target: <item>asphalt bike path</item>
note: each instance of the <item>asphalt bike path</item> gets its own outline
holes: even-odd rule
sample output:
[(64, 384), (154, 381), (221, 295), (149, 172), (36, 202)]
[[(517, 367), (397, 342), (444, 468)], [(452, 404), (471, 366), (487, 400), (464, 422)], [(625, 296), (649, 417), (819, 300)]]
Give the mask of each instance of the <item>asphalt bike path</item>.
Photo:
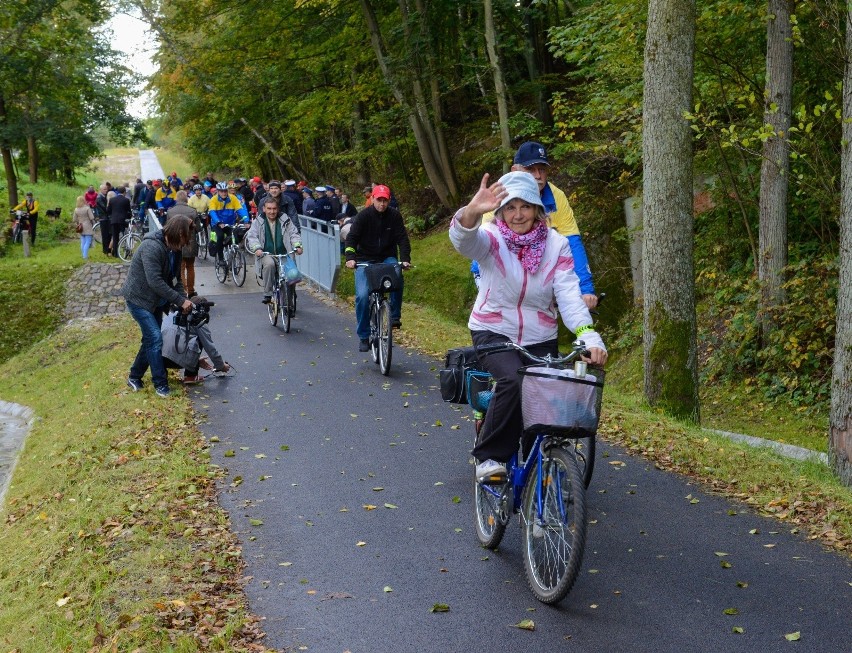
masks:
[[(220, 498), (243, 545), (250, 607), (263, 618), (269, 645), (286, 650), (369, 653), (517, 650), (672, 652), (761, 652), (787, 646), (810, 652), (852, 651), (852, 566), (849, 559), (789, 532), (793, 526), (753, 515), (745, 505), (729, 502), (618, 448), (601, 443), (588, 501), (590, 521), (583, 568), (571, 594), (556, 608), (537, 603), (525, 584), (518, 519), (513, 518), (498, 553), (480, 548), (474, 531), (472, 446), (473, 428), (468, 408), (443, 404), (437, 389), (437, 361), (395, 346), (390, 377), (383, 377), (367, 353), (358, 353), (353, 311), (344, 313), (301, 288), (291, 334), (269, 324), (251, 269), (244, 288), (236, 292), (230, 279), (219, 296), (210, 286), (198, 290), (216, 301), (210, 323), (217, 346), (236, 371), (232, 378), (210, 379), (190, 390), (215, 462), (226, 470)], [(535, 622), (534, 632), (514, 627), (526, 619)], [(449, 612), (429, 612), (438, 603), (449, 606)], [(799, 632), (799, 642), (788, 642), (784, 636)]]

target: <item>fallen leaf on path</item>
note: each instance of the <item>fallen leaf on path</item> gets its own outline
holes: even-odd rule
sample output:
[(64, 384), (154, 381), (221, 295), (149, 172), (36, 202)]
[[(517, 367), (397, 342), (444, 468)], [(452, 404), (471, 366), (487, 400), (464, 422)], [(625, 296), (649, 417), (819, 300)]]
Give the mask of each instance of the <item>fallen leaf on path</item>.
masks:
[(534, 621), (529, 619), (525, 619), (516, 624), (513, 625), (513, 627), (530, 631), (535, 631), (535, 625)]
[(451, 607), (447, 604), (441, 603), (435, 603), (429, 610), (430, 613), (449, 612)]
[(799, 641), (801, 637), (800, 631), (797, 631), (792, 633), (786, 634), (784, 636), (787, 641)]

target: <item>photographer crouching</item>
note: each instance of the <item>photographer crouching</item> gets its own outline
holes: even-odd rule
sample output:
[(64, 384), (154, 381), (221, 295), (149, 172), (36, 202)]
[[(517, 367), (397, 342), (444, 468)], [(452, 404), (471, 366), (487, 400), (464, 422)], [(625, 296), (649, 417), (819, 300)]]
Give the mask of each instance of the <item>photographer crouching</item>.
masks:
[(171, 305), (177, 306), (186, 314), (192, 309), (193, 303), (186, 297), (181, 280), (181, 250), (193, 235), (191, 219), (186, 216), (178, 215), (166, 222), (162, 230), (150, 233), (145, 236), (131, 260), (129, 272), (121, 291), (131, 315), (138, 323), (141, 331), (141, 345), (129, 373), (127, 384), (135, 393), (143, 388), (142, 377), (150, 366), (153, 387), (160, 398), (170, 396), (166, 370), (162, 356), (163, 341), (161, 330), (164, 309)]
[[(207, 324), (210, 317), (210, 310), (215, 304), (206, 300), (206, 298), (197, 296), (192, 298), (193, 307), (189, 313), (176, 313), (175, 318), (165, 320), (162, 326), (163, 347), (162, 352), (166, 368), (184, 369), (183, 385), (191, 385), (200, 383), (204, 380), (199, 375), (199, 367), (209, 370), (220, 376), (228, 373), (231, 367), (221, 356), (213, 343), (212, 334)], [(210, 359), (201, 357), (202, 351), (208, 355)]]

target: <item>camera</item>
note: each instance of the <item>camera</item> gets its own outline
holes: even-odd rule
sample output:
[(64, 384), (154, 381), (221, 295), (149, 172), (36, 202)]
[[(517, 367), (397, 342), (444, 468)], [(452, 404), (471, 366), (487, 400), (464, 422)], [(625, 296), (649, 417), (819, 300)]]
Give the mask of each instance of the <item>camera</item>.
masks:
[(188, 313), (183, 313), (179, 308), (174, 318), (174, 323), (181, 327), (198, 327), (208, 322), (210, 318), (210, 308), (214, 306), (215, 302), (202, 301), (204, 302), (193, 303), (192, 310)]

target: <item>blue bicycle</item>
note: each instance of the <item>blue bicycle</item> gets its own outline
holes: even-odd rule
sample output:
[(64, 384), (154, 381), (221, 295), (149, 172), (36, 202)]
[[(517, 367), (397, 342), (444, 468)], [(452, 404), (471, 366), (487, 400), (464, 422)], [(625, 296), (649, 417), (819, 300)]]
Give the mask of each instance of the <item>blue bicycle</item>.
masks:
[[(592, 473), (594, 454), (594, 441), (599, 419), (604, 379), (604, 371), (588, 367), (580, 358), (585, 352), (584, 342), (575, 341), (572, 352), (564, 356), (535, 357), (522, 347), (511, 342), (475, 347), (479, 358), (494, 352), (516, 349), (536, 364), (521, 368), (524, 432), (518, 436), (522, 443), (532, 441), (530, 447), (522, 445), (507, 465), (507, 479), (501, 483), (475, 482), (476, 533), (482, 546), (495, 550), (503, 538), (510, 515), (520, 512), (525, 573), (529, 587), (538, 600), (550, 604), (560, 602), (571, 589), (579, 573), (584, 550), (587, 527), (585, 492)], [(493, 381), (489, 373), (478, 369), (468, 369), (464, 375), (468, 401), (475, 411), (477, 441), (483, 418), (493, 394)]]

